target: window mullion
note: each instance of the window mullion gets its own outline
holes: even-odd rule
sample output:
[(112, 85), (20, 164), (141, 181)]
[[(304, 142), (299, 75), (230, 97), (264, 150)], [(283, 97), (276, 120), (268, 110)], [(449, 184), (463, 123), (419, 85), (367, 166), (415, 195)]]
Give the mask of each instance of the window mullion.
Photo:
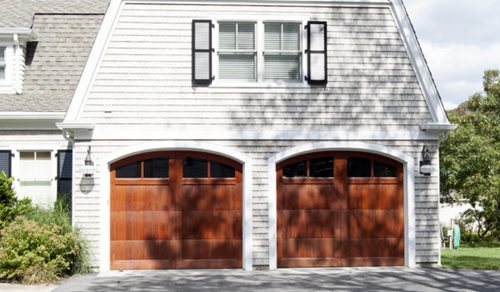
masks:
[(235, 49), (236, 51), (239, 50), (239, 44), (238, 40), (239, 30), (239, 24), (237, 23), (235, 23)]
[(257, 73), (257, 81), (259, 82), (263, 82), (264, 80), (264, 24), (262, 21), (258, 21), (257, 24), (256, 36), (257, 41), (256, 48), (256, 53)]

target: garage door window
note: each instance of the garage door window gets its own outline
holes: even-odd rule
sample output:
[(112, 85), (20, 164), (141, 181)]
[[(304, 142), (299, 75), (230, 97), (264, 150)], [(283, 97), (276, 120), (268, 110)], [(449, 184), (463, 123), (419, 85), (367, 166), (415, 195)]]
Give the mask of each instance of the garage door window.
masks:
[(144, 177), (147, 178), (168, 178), (169, 176), (169, 162), (167, 158), (156, 158), (154, 159), (145, 160), (144, 163)]
[(374, 161), (374, 177), (397, 177), (397, 169), (395, 166), (391, 165), (375, 160)]
[(235, 178), (235, 168), (222, 163), (200, 159), (188, 157), (183, 160), (183, 177), (186, 178)]
[(348, 177), (371, 177), (371, 160), (363, 158), (359, 158), (353, 157), (355, 158), (348, 158)]
[(331, 157), (324, 157), (308, 160), (302, 161), (283, 167), (283, 177), (288, 178), (330, 178), (334, 177), (334, 159)]
[(363, 158), (356, 157), (348, 158), (348, 177), (367, 178), (373, 178), (371, 177), (380, 178), (388, 178), (397, 177), (397, 168), (393, 165), (382, 162), (382, 161)]
[(141, 163), (139, 162), (133, 162), (135, 163), (128, 164), (123, 166), (116, 169), (116, 178), (140, 178), (141, 176)]
[(235, 176), (235, 168), (232, 167), (224, 164), (211, 161), (210, 164), (210, 176), (213, 178), (234, 178)]

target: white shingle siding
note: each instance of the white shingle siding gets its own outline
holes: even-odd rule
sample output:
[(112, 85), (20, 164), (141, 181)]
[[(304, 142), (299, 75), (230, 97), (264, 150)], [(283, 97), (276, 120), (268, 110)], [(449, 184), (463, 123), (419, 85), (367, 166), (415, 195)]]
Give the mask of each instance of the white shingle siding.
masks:
[[(269, 247), (268, 240), (268, 215), (267, 166), (268, 158), (276, 153), (301, 144), (311, 143), (316, 141), (268, 141), (227, 140), (223, 141), (205, 141), (211, 144), (231, 148), (253, 158), (253, 240), (252, 245), (254, 266), (267, 266), (269, 262), (268, 255)], [(86, 155), (87, 147), (92, 146), (92, 158), (98, 162), (103, 157), (131, 146), (143, 143), (161, 142), (161, 140), (153, 141), (140, 141), (136, 140), (120, 141), (99, 140), (90, 142), (78, 142), (74, 151), (75, 166), (76, 172), (74, 180), (75, 184), (74, 193), (74, 216), (75, 222), (87, 236), (93, 249), (94, 263), (97, 267), (99, 262), (100, 218), (100, 187), (102, 183), (99, 178), (99, 173), (96, 174), (93, 190), (89, 193), (85, 194), (80, 191), (79, 184), (82, 176), (81, 169)], [(418, 172), (415, 181), (416, 189), (415, 193), (416, 211), (416, 264), (438, 263), (439, 259), (438, 190), (438, 173), (433, 173), (432, 177), (419, 177)], [(393, 148), (414, 157), (418, 161), (423, 144), (437, 148), (437, 141), (368, 141), (367, 143), (378, 144)], [(436, 152), (432, 152), (433, 157), (432, 164), (437, 165)]]
[[(403, 125), (417, 129), (419, 124), (432, 120), (425, 101), (389, 8), (309, 7), (240, 6), (222, 5), (179, 5), (125, 4), (118, 18), (81, 115), (81, 120), (110, 125), (171, 125), (256, 126), (266, 128), (293, 128), (299, 126), (313, 126), (318, 129), (337, 127), (345, 125), (397, 127)], [(329, 84), (325, 89), (269, 87), (254, 87), (250, 88), (228, 87), (193, 88), (191, 82), (191, 20), (196, 19), (230, 19), (237, 10), (240, 17), (250, 19), (323, 20), (328, 22), (328, 62)]]

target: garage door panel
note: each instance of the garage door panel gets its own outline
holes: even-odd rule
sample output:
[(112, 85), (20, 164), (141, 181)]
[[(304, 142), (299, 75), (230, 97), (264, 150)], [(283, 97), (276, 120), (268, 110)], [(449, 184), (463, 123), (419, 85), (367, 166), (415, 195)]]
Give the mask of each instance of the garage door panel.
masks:
[(164, 259), (169, 259), (173, 260), (180, 251), (180, 240), (124, 240), (122, 241), (113, 241), (111, 247), (115, 250), (120, 252), (115, 252), (112, 256), (112, 260), (141, 260)]
[(235, 210), (241, 209), (241, 203), (238, 197), (242, 197), (239, 194), (239, 187), (235, 184), (232, 185), (184, 185), (183, 202), (183, 210), (213, 210), (217, 211), (222, 210)]
[(182, 240), (182, 251), (183, 259), (195, 259), (199, 260), (204, 259), (230, 259), (241, 258), (242, 255), (240, 245), (241, 247), (242, 241), (240, 240)]
[(351, 238), (362, 238), (360, 237), (368, 238), (391, 237), (399, 237), (404, 235), (404, 226), (402, 223), (402, 212), (399, 210), (356, 210), (348, 212), (348, 221), (347, 236)]
[(282, 200), (282, 204), (281, 208), (286, 209), (325, 209), (336, 208), (338, 204), (335, 200), (337, 196), (331, 196), (336, 193), (335, 184), (329, 183), (331, 184), (322, 184), (318, 185), (314, 184), (283, 184), (281, 187), (283, 192), (287, 193), (287, 196), (284, 196)]
[(340, 221), (341, 217), (340, 213), (334, 210), (287, 210), (285, 211), (280, 211), (280, 219), (283, 227), (286, 231), (284, 235), (287, 238), (323, 238), (332, 237), (334, 238), (340, 236), (340, 230), (335, 223)]
[(241, 230), (240, 228), (235, 226), (236, 225), (241, 226), (241, 212), (237, 211), (185, 211), (183, 214), (183, 221), (182, 226), (183, 238), (188, 239), (236, 239), (241, 238), (241, 232), (236, 232)]
[(295, 258), (333, 258), (338, 257), (341, 249), (341, 240), (337, 240), (330, 238), (306, 238), (304, 239), (284, 239), (283, 242), (284, 247), (282, 253), (283, 258), (288, 258), (286, 259)]
[(111, 270), (145, 270), (166, 269), (172, 269), (176, 268), (176, 261), (172, 260), (116, 260), (112, 261), (110, 266)]
[(404, 256), (404, 243), (403, 239), (399, 238), (379, 238), (375, 239), (371, 238), (362, 238), (360, 239), (350, 239), (345, 241), (345, 253), (347, 257), (399, 257)]
[(349, 200), (349, 209), (396, 209), (400, 207), (402, 202), (400, 194), (402, 190), (399, 185), (363, 184), (351, 184), (348, 186)]

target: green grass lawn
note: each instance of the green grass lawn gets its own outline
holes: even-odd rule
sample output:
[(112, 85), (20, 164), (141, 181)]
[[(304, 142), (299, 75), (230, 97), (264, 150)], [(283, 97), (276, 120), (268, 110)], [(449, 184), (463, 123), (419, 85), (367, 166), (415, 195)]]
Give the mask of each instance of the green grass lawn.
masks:
[(500, 247), (462, 247), (457, 250), (442, 249), (442, 266), (446, 268), (480, 269), (485, 270), (500, 270)]

